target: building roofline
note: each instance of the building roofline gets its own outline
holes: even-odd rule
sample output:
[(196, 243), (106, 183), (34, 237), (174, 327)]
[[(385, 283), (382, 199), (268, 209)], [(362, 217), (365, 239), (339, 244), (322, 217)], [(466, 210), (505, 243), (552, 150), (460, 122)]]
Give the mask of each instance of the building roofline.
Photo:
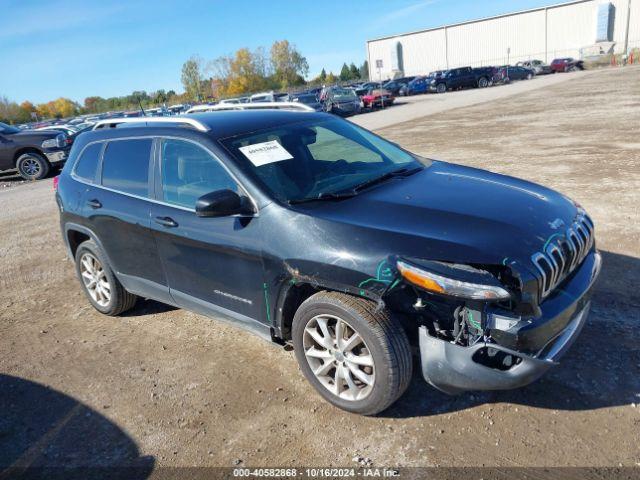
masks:
[(502, 18), (528, 13), (530, 13), (584, 3), (596, 1), (594, 0), (573, 0), (567, 2), (559, 3), (546, 6), (512, 12), (503, 14), (475, 19), (456, 23), (441, 25), (441, 26), (418, 30), (375, 38), (376, 39), (367, 40), (367, 44), (373, 42), (406, 36), (416, 34), (440, 30), (465, 25)]

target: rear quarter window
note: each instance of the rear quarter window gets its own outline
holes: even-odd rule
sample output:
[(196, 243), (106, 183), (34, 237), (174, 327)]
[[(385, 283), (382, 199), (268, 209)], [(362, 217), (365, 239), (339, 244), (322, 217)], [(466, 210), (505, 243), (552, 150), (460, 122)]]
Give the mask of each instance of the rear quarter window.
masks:
[(92, 182), (96, 180), (96, 174), (103, 145), (102, 143), (94, 143), (86, 147), (82, 152), (75, 166), (74, 174), (80, 178)]
[(131, 139), (125, 140), (110, 141), (105, 148), (102, 166), (102, 185), (109, 188), (122, 192), (144, 197), (148, 196), (148, 181), (152, 139)]

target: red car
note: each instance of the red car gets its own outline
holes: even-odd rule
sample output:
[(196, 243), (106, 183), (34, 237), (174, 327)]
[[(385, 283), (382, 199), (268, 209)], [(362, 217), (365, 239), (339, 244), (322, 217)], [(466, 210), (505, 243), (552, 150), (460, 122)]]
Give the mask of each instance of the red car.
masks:
[(576, 60), (570, 57), (562, 58), (555, 59), (551, 62), (550, 66), (552, 73), (561, 72), (565, 72), (578, 70), (582, 70), (584, 69), (582, 60)]
[(364, 108), (372, 108), (392, 105), (395, 99), (395, 98), (391, 92), (385, 89), (369, 89), (365, 94), (361, 96)]

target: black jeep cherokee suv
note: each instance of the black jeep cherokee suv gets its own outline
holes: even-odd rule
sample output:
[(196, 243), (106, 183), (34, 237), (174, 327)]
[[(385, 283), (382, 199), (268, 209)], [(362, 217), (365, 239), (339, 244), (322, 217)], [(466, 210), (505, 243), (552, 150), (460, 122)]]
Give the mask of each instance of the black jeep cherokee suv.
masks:
[(63, 237), (91, 305), (104, 314), (116, 315), (132, 307), (139, 295), (219, 318), (226, 318), (278, 343), (292, 343), (302, 372), (324, 398), (343, 409), (373, 415), (391, 405), (405, 390), (412, 376), (412, 345), (419, 347), (423, 377), (443, 392), (514, 388), (530, 383), (551, 367), (576, 338), (586, 320), (591, 290), (600, 268), (592, 221), (578, 205), (555, 191), (521, 180), (448, 163), (422, 159), (349, 122), (323, 113), (264, 110), (211, 112), (170, 119), (171, 123), (140, 120), (93, 131), (78, 138), (60, 178), (57, 193)]
[(58, 131), (39, 131), (21, 130), (0, 122), (0, 171), (16, 169), (25, 180), (38, 180), (46, 177), (52, 166), (64, 164), (70, 149), (65, 134)]

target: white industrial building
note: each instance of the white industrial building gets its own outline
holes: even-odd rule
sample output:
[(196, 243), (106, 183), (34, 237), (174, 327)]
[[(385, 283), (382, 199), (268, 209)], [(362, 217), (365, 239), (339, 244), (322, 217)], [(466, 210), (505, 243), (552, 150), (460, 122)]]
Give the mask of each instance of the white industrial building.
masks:
[(537, 59), (547, 62), (559, 57), (582, 58), (605, 53), (625, 53), (640, 46), (640, 0), (579, 0), (565, 3), (418, 31), (375, 39), (367, 42), (369, 73), (371, 80), (423, 74), (436, 70), (442, 70), (463, 66), (479, 66), (513, 64), (519, 61)]

